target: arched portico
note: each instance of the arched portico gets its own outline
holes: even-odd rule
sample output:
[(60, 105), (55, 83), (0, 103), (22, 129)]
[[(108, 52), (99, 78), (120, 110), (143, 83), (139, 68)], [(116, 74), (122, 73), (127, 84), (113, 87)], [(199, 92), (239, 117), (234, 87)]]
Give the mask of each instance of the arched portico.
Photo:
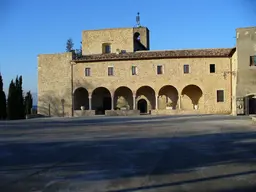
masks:
[(136, 100), (137, 104), (140, 99), (145, 99), (145, 100), (147, 103), (147, 112), (149, 112), (149, 110), (154, 109), (155, 109), (156, 105), (155, 99), (156, 97), (155, 98), (155, 93), (154, 89), (149, 86), (143, 86), (139, 88), (136, 92)]
[(177, 89), (173, 86), (169, 85), (164, 85), (159, 91), (158, 95), (159, 95), (158, 99), (158, 103), (159, 109), (166, 109), (166, 107), (173, 107), (171, 108), (176, 109), (178, 101), (178, 97), (179, 98)]
[(105, 114), (105, 110), (111, 110), (111, 101), (112, 103), (111, 94), (110, 92), (107, 88), (103, 87), (99, 87), (95, 89), (94, 89), (92, 93), (92, 110), (95, 110), (95, 114)]
[(125, 86), (122, 86), (120, 87), (115, 90), (114, 97), (114, 109), (120, 109), (124, 108), (128, 110), (132, 109), (133, 107), (133, 93), (131, 89)]
[(89, 94), (87, 90), (88, 89), (82, 88), (84, 87), (81, 87), (77, 88), (74, 92), (74, 110), (81, 110), (82, 105), (86, 111), (87, 110), (89, 109)]
[(196, 85), (186, 85), (188, 86), (184, 87), (181, 93), (182, 97), (181, 106), (182, 104), (182, 109), (188, 109), (188, 110), (200, 108), (200, 99), (202, 98), (203, 94), (201, 88)]

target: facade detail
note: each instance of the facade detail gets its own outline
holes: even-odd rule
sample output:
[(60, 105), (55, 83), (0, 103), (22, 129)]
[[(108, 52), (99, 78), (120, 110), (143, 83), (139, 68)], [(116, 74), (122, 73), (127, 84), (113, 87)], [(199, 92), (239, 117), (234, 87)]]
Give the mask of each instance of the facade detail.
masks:
[(245, 115), (256, 113), (256, 83), (255, 79), (256, 73), (256, 27), (236, 29), (236, 47), (228, 48), (150, 51), (150, 41), (148, 28), (140, 26), (139, 13), (137, 19), (137, 27), (131, 28), (120, 28), (96, 30), (87, 30), (82, 32), (82, 56), (78, 58), (72, 52), (57, 54), (39, 54), (38, 59), (38, 112), (45, 115), (58, 116), (80, 116), (104, 114), (109, 115), (166, 114), (222, 114)]

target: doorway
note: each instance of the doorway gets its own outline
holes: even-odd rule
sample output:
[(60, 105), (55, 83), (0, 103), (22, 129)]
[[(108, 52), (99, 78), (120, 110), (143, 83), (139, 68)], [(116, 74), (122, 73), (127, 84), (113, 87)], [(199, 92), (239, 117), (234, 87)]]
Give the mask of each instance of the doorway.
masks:
[(252, 96), (249, 96), (248, 101), (249, 99), (249, 114), (256, 114), (256, 96), (254, 95), (250, 95)]
[(139, 109), (141, 114), (142, 113), (143, 115), (143, 113), (147, 113), (147, 101), (144, 99), (140, 99), (138, 102), (137, 107), (138, 111)]

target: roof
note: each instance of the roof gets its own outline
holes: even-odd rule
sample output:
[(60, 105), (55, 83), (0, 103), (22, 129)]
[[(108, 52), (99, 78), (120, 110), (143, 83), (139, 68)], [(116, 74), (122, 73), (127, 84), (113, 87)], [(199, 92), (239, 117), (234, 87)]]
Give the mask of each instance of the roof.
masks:
[(214, 49), (199, 49), (177, 50), (155, 51), (144, 51), (132, 52), (116, 54), (117, 53), (103, 54), (99, 54), (85, 55), (73, 61), (78, 62), (90, 62), (109, 61), (132, 60), (146, 60), (157, 59), (178, 58), (202, 58), (206, 57), (210, 58), (215, 57), (231, 57), (235, 51), (237, 49), (235, 48), (216, 48)]

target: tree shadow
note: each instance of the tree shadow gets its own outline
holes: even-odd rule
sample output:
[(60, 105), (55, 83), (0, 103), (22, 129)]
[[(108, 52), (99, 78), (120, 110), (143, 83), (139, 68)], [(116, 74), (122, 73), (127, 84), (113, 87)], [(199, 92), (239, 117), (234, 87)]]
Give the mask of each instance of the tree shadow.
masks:
[[(150, 175), (159, 175), (189, 173), (201, 167), (209, 167), (219, 165), (229, 165), (233, 163), (241, 163), (245, 165), (256, 165), (256, 144), (254, 140), (256, 139), (256, 132), (221, 133), (174, 137), (132, 138), (123, 138), (117, 135), (105, 138), (98, 138), (96, 137), (92, 140), (77, 140), (69, 139), (64, 137), (61, 141), (54, 141), (54, 137), (63, 137), (57, 133), (52, 136), (49, 131), (41, 141), (35, 142), (30, 141), (13, 143), (4, 142), (0, 146), (0, 165), (1, 163), (0, 172), (8, 175), (20, 172), (31, 172), (30, 177), (36, 174), (40, 179), (40, 174), (50, 170), (51, 174), (50, 178), (60, 177), (64, 180), (75, 180), (90, 181), (111, 180), (123, 178), (146, 177), (150, 171)], [(163, 184), (127, 189), (123, 189), (123, 192), (140, 190), (155, 189), (187, 183), (198, 183), (210, 180), (222, 179), (242, 175), (255, 174), (256, 170), (253, 170), (223, 175), (223, 174), (207, 178), (195, 179)], [(19, 178), (8, 179), (4, 175), (0, 175), (0, 191), (7, 191), (10, 186), (14, 187), (27, 184), (25, 183), (30, 181)], [(81, 134), (78, 131), (77, 135)]]

